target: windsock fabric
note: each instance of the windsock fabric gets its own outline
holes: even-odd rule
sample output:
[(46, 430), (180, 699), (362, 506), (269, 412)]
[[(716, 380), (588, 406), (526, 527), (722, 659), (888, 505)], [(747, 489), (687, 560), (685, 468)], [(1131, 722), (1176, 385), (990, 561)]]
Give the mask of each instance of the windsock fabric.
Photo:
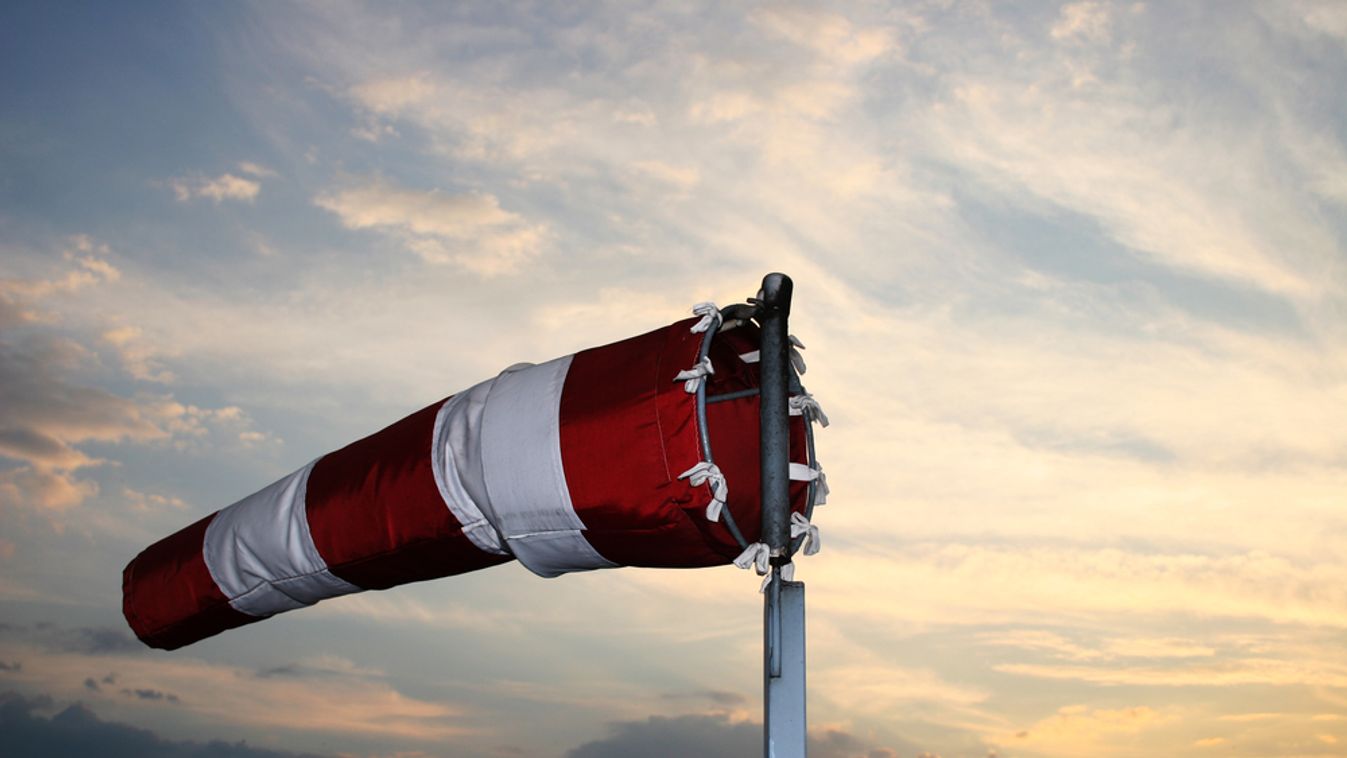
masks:
[[(616, 566), (693, 567), (729, 564), (741, 549), (724, 525), (705, 517), (710, 488), (677, 477), (703, 459), (694, 398), (674, 376), (696, 363), (702, 335), (690, 332), (691, 319), (643, 335), (536, 365), (521, 365), (421, 410), (372, 435), (318, 459), (265, 488), (147, 548), (126, 567), (123, 578), (124, 614), (137, 637), (152, 647), (175, 649), (229, 629), (340, 595), (464, 573), (516, 559), (540, 577)], [(708, 404), (708, 430), (715, 459), (729, 486), (727, 506), (750, 543), (760, 530), (758, 402), (753, 396)], [(757, 348), (757, 329), (750, 324), (718, 335), (712, 345), (708, 396), (757, 387), (757, 365), (744, 357)], [(791, 460), (806, 461), (804, 421), (792, 418)], [(801, 481), (792, 486), (792, 509), (803, 511), (808, 488)]]

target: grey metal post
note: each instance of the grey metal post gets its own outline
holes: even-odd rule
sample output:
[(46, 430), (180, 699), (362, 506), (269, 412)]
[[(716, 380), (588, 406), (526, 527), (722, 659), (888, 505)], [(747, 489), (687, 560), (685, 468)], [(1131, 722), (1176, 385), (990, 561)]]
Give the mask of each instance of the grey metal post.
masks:
[(785, 274), (773, 273), (765, 276), (758, 299), (761, 333), (760, 356), (760, 426), (762, 497), (762, 539), (771, 553), (771, 577), (764, 594), (764, 753), (767, 758), (806, 758), (804, 608), (804, 584), (782, 581), (780, 567), (790, 562), (789, 441), (789, 365), (787, 326), (794, 284)]
[(807, 751), (805, 611), (805, 586), (803, 582), (783, 581), (775, 569), (767, 593), (765, 616), (769, 619), (775, 617), (775, 656), (779, 664), (780, 674), (774, 677), (765, 666), (765, 757), (770, 758), (805, 758)]

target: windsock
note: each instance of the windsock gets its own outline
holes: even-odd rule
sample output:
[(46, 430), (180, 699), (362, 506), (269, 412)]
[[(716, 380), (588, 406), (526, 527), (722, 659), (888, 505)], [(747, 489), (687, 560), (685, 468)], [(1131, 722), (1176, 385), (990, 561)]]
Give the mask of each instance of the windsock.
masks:
[[(138, 638), (154, 648), (174, 649), (239, 626), (340, 595), (460, 574), (515, 560), (539, 576), (622, 566), (689, 568), (727, 564), (752, 552), (760, 531), (757, 328), (750, 320), (723, 321), (718, 309), (701, 307), (698, 318), (536, 365), (520, 364), (332, 453), (143, 550), (123, 571), (123, 613)], [(801, 390), (791, 403), (791, 506), (797, 523), (822, 493), (807, 426), (812, 399)]]

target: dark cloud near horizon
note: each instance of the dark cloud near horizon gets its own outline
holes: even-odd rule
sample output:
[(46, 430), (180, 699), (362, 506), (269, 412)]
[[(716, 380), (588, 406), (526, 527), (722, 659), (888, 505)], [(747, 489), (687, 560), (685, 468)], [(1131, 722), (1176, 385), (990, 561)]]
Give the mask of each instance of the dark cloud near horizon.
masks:
[(105, 758), (321, 758), (314, 755), (269, 750), (250, 746), (243, 742), (231, 743), (217, 740), (204, 743), (167, 740), (150, 731), (115, 722), (103, 721), (81, 703), (69, 705), (48, 719), (34, 713), (52, 709), (55, 702), (48, 696), (27, 697), (12, 692), (0, 693), (0, 734), (4, 735), (4, 749), (7, 758), (82, 758), (86, 756)]
[[(762, 753), (762, 724), (757, 722), (733, 722), (725, 714), (694, 714), (674, 717), (652, 716), (643, 721), (616, 722), (610, 725), (611, 734), (607, 738), (587, 743), (567, 752), (567, 758), (627, 758), (631, 756), (646, 758), (685, 758), (692, 755), (701, 758), (739, 758)], [(900, 754), (891, 747), (870, 745), (853, 735), (839, 730), (810, 733), (807, 753), (813, 758), (886, 758)], [(900, 747), (904, 753), (916, 754), (917, 747), (905, 744)]]
[(748, 703), (746, 696), (736, 692), (711, 689), (682, 692), (671, 692), (662, 694), (660, 699), (669, 700), (706, 700), (716, 705), (729, 706), (739, 706)]
[(308, 673), (299, 666), (295, 664), (286, 664), (257, 670), (255, 676), (259, 678), (286, 677), (298, 677)]
[(0, 623), (0, 635), (36, 644), (51, 652), (97, 654), (132, 652), (140, 652), (147, 649), (124, 630), (111, 626), (65, 627), (49, 621), (38, 621), (31, 625)]
[(124, 695), (139, 698), (137, 699), (152, 701), (164, 701), (175, 704), (180, 702), (180, 698), (176, 694), (163, 692), (158, 690), (146, 688), (139, 688), (135, 689), (123, 688), (120, 692)]
[[(114, 627), (64, 627), (44, 620), (29, 627), (18, 625), (0, 625), (0, 632), (37, 644), (50, 652), (94, 655), (116, 653), (144, 652), (147, 648), (125, 631)], [(104, 678), (104, 683), (112, 684), (111, 680)]]

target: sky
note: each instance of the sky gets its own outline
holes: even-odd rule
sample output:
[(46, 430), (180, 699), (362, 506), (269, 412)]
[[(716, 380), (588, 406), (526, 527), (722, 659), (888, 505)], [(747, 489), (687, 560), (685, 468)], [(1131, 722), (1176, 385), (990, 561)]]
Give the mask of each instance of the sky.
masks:
[(799, 562), (809, 593), (809, 715), (814, 758), (996, 758), (1347, 755), (1347, 97), (1347, 4), (1340, 2), (931, 2), (899, 3), (8, 3), (0, 34), (0, 737), (7, 754), (259, 758), (723, 756), (754, 754), (762, 725), (758, 579), (732, 567), (686, 571), (619, 569), (542, 580), (514, 563), (450, 579), (335, 599), (169, 653), (141, 647), (120, 618), (120, 570), (140, 549), (317, 457), (518, 362), (545, 360), (685, 319), (697, 301), (742, 302), (771, 270), (795, 278), (792, 330), (807, 344), (805, 381), (833, 422), (817, 439), (833, 494), (817, 515), (824, 550)]

